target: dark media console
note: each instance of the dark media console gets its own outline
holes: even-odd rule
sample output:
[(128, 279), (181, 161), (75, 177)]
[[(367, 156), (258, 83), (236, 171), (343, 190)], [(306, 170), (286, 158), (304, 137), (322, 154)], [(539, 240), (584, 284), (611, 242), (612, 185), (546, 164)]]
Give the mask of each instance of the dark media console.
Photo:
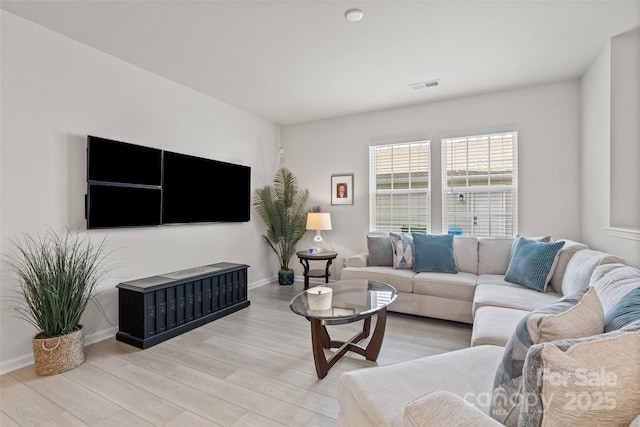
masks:
[(249, 306), (247, 282), (247, 265), (223, 262), (121, 283), (117, 285), (119, 296), (119, 331), (116, 336), (117, 340), (145, 349), (168, 339)]

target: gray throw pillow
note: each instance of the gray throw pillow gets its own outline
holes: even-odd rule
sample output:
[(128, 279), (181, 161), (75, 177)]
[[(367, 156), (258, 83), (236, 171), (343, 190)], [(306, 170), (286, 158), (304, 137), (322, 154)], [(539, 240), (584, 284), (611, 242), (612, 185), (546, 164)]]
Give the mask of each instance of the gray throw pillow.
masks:
[(371, 234), (367, 235), (368, 257), (368, 266), (393, 266), (393, 250), (389, 233), (383, 233), (381, 234)]

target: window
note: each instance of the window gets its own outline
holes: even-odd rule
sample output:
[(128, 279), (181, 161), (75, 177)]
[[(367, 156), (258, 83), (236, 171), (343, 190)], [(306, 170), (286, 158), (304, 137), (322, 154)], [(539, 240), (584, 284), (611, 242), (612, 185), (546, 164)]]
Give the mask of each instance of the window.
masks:
[(416, 142), (371, 146), (369, 151), (370, 163), (370, 231), (382, 231), (427, 232), (430, 227), (430, 160), (429, 141), (416, 141)]
[(511, 237), (517, 234), (517, 132), (510, 132), (454, 138), (442, 139), (443, 177), (442, 181), (443, 191), (443, 231), (448, 231), (452, 228), (459, 228), (462, 233), (485, 237)]

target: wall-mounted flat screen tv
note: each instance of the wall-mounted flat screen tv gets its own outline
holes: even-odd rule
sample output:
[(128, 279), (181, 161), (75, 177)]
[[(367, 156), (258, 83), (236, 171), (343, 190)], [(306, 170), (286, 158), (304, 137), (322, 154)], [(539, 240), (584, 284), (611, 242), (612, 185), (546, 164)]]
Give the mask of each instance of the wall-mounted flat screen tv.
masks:
[(244, 222), (249, 221), (250, 193), (250, 168), (245, 166), (197, 157), (172, 152), (164, 151), (163, 174), (163, 223), (220, 222)]
[(166, 224), (205, 222), (247, 222), (250, 218), (250, 167), (151, 148), (89, 135), (87, 142), (87, 177), (86, 216), (88, 229), (101, 228), (155, 226)]

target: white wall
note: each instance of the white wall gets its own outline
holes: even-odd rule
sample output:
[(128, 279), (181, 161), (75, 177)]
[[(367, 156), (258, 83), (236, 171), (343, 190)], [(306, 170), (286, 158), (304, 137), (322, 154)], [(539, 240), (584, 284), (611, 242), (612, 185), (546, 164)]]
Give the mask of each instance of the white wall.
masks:
[[(583, 241), (594, 248), (622, 256), (627, 264), (640, 267), (640, 232), (629, 229), (623, 230), (610, 229), (611, 226), (627, 225), (613, 222), (616, 216), (619, 220), (626, 218), (633, 220), (640, 216), (635, 193), (626, 203), (619, 200), (613, 204), (611, 190), (616, 179), (616, 185), (630, 192), (637, 184), (637, 172), (639, 143), (637, 130), (639, 113), (638, 108), (638, 89), (620, 87), (620, 82), (614, 80), (612, 69), (623, 69), (637, 78), (640, 74), (637, 62), (629, 61), (622, 55), (612, 55), (612, 43), (617, 43), (615, 38), (602, 48), (581, 79), (581, 209), (583, 213), (582, 230)], [(612, 108), (612, 100), (626, 96), (635, 97), (635, 110), (622, 111), (618, 108)], [(627, 138), (611, 138), (616, 135), (624, 134), (627, 125), (636, 126), (635, 136), (627, 130)], [(632, 117), (629, 123), (621, 122), (621, 113), (623, 117)], [(619, 163), (620, 157), (624, 157), (626, 152), (629, 162)], [(630, 161), (633, 169), (625, 169)], [(636, 30), (636, 49), (639, 44)], [(624, 191), (619, 194), (624, 199)], [(637, 68), (629, 70), (633, 65)], [(619, 127), (614, 131), (613, 126)]]
[[(519, 131), (519, 233), (525, 235), (551, 234), (555, 238), (569, 238), (579, 240), (581, 215), (580, 207), (579, 122), (579, 82), (574, 80), (563, 82), (450, 100), (314, 122), (285, 126), (282, 130), (282, 143), (284, 150), (284, 161), (311, 192), (312, 203), (321, 205), (322, 210), (332, 213), (333, 230), (326, 233), (326, 238), (339, 253), (339, 267), (343, 258), (366, 249), (366, 234), (369, 230), (368, 147), (372, 140), (410, 140), (427, 137), (432, 141), (432, 230), (436, 233), (441, 232), (441, 163), (440, 136), (452, 133), (500, 130), (513, 127)], [(330, 201), (330, 177), (332, 173), (354, 173), (354, 205), (331, 206)], [(299, 246), (303, 248), (309, 245), (311, 232)]]
[(613, 38), (611, 44), (611, 161), (616, 167), (611, 169), (611, 180), (610, 185), (611, 195), (610, 221), (612, 226), (640, 229), (640, 90), (640, 26), (634, 30), (620, 35)]
[[(65, 227), (85, 230), (83, 195), (86, 191), (86, 136), (89, 134), (252, 166), (252, 189), (270, 183), (278, 165), (279, 127), (273, 123), (203, 95), (2, 11), (1, 16), (2, 79), (1, 84), (1, 207), (0, 234), (3, 255), (9, 251), (11, 238), (22, 232), (40, 232), (49, 227), (60, 230)], [(84, 319), (89, 341), (115, 334), (112, 324), (117, 324), (117, 296), (115, 285), (122, 281), (214, 262), (225, 261), (249, 264), (249, 282), (254, 285), (274, 276), (277, 262), (260, 238), (264, 226), (253, 212), (250, 223), (193, 225), (83, 232), (96, 241), (108, 236), (110, 247), (116, 250), (110, 261), (118, 267), (101, 285), (99, 299), (106, 310), (108, 321), (91, 306)], [(4, 372), (32, 362), (31, 339), (37, 332), (25, 322), (15, 318), (7, 306), (15, 281), (4, 268), (0, 288), (3, 304), (0, 338), (0, 370)], [(229, 201), (220, 200), (221, 209)]]

